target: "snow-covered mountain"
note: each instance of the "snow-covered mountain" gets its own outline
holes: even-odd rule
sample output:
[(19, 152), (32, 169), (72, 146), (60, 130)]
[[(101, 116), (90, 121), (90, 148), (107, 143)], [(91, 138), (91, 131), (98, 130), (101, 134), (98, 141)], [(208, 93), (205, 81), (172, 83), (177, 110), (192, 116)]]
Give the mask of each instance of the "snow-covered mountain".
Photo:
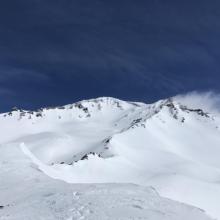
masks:
[[(159, 101), (153, 104), (148, 104), (132, 102), (127, 102), (108, 97), (82, 101), (74, 104), (53, 108), (43, 108), (36, 111), (27, 111), (14, 108), (11, 112), (0, 114), (0, 162), (1, 166), (0, 173), (0, 178), (4, 178), (3, 183), (0, 187), (0, 197), (7, 199), (10, 190), (4, 191), (9, 183), (13, 186), (14, 182), (20, 180), (25, 176), (28, 187), (33, 183), (33, 179), (39, 179), (40, 186), (46, 185), (52, 187), (54, 180), (42, 176), (46, 174), (54, 179), (62, 180), (68, 183), (105, 183), (105, 185), (89, 185), (87, 187), (102, 188), (91, 192), (86, 188), (88, 196), (80, 197), (82, 204), (87, 199), (91, 199), (90, 203), (94, 202), (93, 196), (97, 197), (97, 202), (107, 212), (112, 211), (101, 205), (104, 193), (115, 202), (128, 198), (129, 202), (136, 194), (133, 186), (126, 183), (130, 183), (154, 187), (162, 196), (203, 209), (212, 217), (220, 219), (220, 159), (220, 115), (197, 108), (192, 108), (183, 104), (176, 97)], [(152, 215), (151, 219), (191, 219), (206, 219), (199, 211), (182, 205), (183, 213), (174, 208), (173, 216), (166, 216)], [(149, 209), (148, 205), (144, 207), (135, 203), (139, 208), (138, 214), (130, 209), (125, 212), (131, 213), (130, 218), (133, 219), (138, 216), (144, 219), (150, 216), (145, 209)], [(165, 207), (182, 207), (177, 203), (171, 205), (168, 199), (159, 208), (153, 197), (149, 196), (155, 205), (153, 207), (166, 214), (173, 210)], [(87, 217), (78, 210), (78, 217), (73, 216), (69, 219), (79, 219), (83, 216), (87, 219), (98, 219), (97, 214), (87, 213)], [(137, 186), (137, 196), (142, 195), (140, 200), (152, 193), (149, 187), (147, 191)], [(3, 219), (30, 219), (30, 215), (9, 218), (5, 213)], [(65, 184), (58, 181), (55, 185), (59, 188), (64, 185), (68, 185), (68, 190), (75, 185)], [(117, 212), (120, 217), (119, 210), (114, 210), (115, 214), (109, 216), (116, 220)], [(123, 187), (119, 184), (111, 185), (106, 183), (123, 183)], [(8, 214), (6, 207), (0, 211)], [(127, 218), (122, 217), (117, 219), (130, 219), (128, 214)], [(91, 205), (89, 212), (96, 207)], [(11, 175), (16, 172), (16, 178)], [(54, 216), (47, 219), (57, 219)], [(61, 200), (65, 199), (62, 193)], [(17, 193), (22, 193), (20, 189)], [(196, 210), (193, 215), (192, 210)], [(184, 216), (186, 213), (189, 217)]]

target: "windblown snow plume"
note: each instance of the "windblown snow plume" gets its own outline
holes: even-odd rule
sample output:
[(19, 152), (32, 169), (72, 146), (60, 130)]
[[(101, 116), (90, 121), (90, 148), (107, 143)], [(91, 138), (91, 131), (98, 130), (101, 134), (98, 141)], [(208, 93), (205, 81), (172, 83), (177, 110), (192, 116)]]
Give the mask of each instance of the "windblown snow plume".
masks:
[(204, 110), (205, 111), (215, 113), (220, 113), (220, 94), (213, 92), (195, 92), (197, 91), (189, 93), (183, 95), (179, 95), (175, 97), (174, 96), (174, 100), (178, 101), (183, 104), (189, 107), (194, 108), (200, 108)]
[[(31, 214), (40, 208), (42, 218), (53, 219), (167, 219), (209, 219), (200, 210), (190, 207), (194, 206), (206, 211), (211, 217), (220, 219), (220, 212), (219, 208), (220, 200), (220, 117), (218, 113), (219, 101), (219, 96), (212, 93), (192, 93), (163, 100), (151, 104), (128, 102), (109, 97), (87, 100), (64, 106), (53, 108), (44, 108), (37, 111), (28, 111), (14, 108), (11, 112), (0, 114), (0, 162), (1, 166), (0, 173), (0, 196), (3, 207), (0, 211), (0, 219), (12, 219), (21, 220), (38, 219), (39, 212), (32, 219)], [(152, 186), (161, 196), (190, 205), (186, 206), (162, 198), (152, 192)], [(129, 185), (128, 183), (138, 184), (143, 187)], [(31, 204), (31, 209), (25, 209), (27, 205)], [(93, 185), (77, 185), (83, 183), (91, 184)], [(100, 187), (97, 183), (104, 184)], [(116, 183), (112, 185), (107, 183)]]

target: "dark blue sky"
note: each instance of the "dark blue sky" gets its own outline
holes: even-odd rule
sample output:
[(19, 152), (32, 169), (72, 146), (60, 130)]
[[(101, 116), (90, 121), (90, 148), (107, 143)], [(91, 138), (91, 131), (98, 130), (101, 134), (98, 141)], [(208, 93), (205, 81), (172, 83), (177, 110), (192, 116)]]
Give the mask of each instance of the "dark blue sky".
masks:
[(219, 0), (119, 0), (43, 0), (10, 0), (0, 2), (0, 111), (8, 111), (11, 107), (16, 106), (23, 108), (34, 109), (42, 106), (59, 105), (70, 103), (83, 99), (102, 96), (111, 96), (123, 99), (150, 102), (162, 98), (194, 90), (214, 90), (219, 91), (220, 77), (220, 4)]

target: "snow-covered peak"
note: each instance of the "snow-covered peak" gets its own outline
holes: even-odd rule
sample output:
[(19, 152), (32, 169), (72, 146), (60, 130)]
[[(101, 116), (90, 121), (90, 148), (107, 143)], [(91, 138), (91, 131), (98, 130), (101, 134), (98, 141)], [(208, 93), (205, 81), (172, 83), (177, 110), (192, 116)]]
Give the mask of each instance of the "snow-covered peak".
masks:
[(0, 114), (1, 117), (12, 117), (17, 120), (26, 119), (40, 118), (44, 117), (46, 118), (52, 115), (54, 116), (53, 120), (58, 119), (66, 118), (69, 120), (75, 117), (84, 118), (89, 118), (100, 113), (101, 112), (100, 118), (103, 115), (109, 116), (109, 114), (117, 116), (124, 113), (135, 112), (139, 111), (139, 115), (146, 115), (145, 119), (149, 117), (149, 113), (151, 116), (160, 112), (163, 108), (167, 108), (174, 118), (176, 118), (179, 112), (185, 112), (189, 113), (192, 112), (196, 113), (201, 116), (209, 117), (209, 114), (201, 109), (192, 109), (187, 107), (176, 101), (171, 98), (159, 101), (155, 103), (151, 104), (146, 104), (138, 102), (128, 102), (120, 100), (115, 98), (109, 97), (99, 97), (101, 98), (85, 100), (71, 104), (63, 106), (42, 108), (35, 111), (23, 110), (24, 109), (13, 108), (9, 113)]
[(164, 196), (202, 208), (214, 217), (220, 217), (218, 206), (220, 202), (220, 187), (218, 183), (220, 179), (220, 164), (219, 160), (220, 150), (220, 119), (218, 115), (214, 115), (199, 108), (191, 108), (172, 98), (158, 101), (152, 104), (148, 104), (124, 101), (108, 97), (86, 100), (72, 104), (53, 108), (43, 108), (37, 111), (15, 110), (0, 115), (0, 144), (5, 144), (11, 142), (16, 143), (21, 146), (22, 151), (45, 173), (50, 177), (72, 183), (84, 183), (129, 182), (144, 185), (152, 185)]

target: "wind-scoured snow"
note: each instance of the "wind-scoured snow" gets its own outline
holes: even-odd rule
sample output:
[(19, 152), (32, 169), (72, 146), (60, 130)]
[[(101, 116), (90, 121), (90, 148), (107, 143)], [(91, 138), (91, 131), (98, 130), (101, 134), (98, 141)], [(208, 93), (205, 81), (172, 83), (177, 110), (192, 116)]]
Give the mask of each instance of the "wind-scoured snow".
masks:
[[(109, 219), (134, 219), (139, 217), (143, 219), (207, 219), (204, 215), (197, 209), (178, 204), (160, 197), (149, 188), (144, 187), (154, 187), (162, 196), (203, 209), (212, 217), (220, 219), (219, 205), (220, 201), (220, 118), (218, 114), (185, 105), (177, 99), (169, 99), (150, 104), (127, 102), (112, 98), (105, 97), (96, 99), (87, 100), (70, 105), (54, 108), (45, 108), (34, 112), (16, 109), (8, 113), (0, 114), (1, 169), (0, 178), (4, 178), (0, 193), (8, 200), (9, 191), (7, 183), (13, 184), (24, 178), (29, 192), (28, 196), (33, 197), (34, 189), (29, 189), (35, 177), (40, 179), (40, 185), (36, 179), (36, 188), (47, 185), (49, 189), (54, 182), (59, 191), (62, 187), (61, 200), (68, 197), (66, 202), (73, 201), (67, 194), (63, 195), (63, 190), (67, 185), (67, 190), (76, 187), (79, 195), (76, 205), (70, 206), (76, 209), (69, 212), (74, 214), (69, 219), (106, 219), (102, 215)], [(67, 213), (60, 219), (67, 219), (69, 211), (60, 206), (56, 209), (63, 209), (50, 219), (58, 219), (59, 213)], [(85, 183), (106, 183), (102, 185), (84, 185), (82, 190), (78, 185), (64, 184), (60, 180), (74, 184)], [(9, 210), (16, 211), (11, 207), (5, 207), (0, 213)], [(133, 186), (126, 183), (135, 183), (143, 186), (143, 187)], [(16, 217), (19, 219), (31, 219), (27, 212), (27, 217)], [(18, 193), (15, 189), (16, 198), (22, 200)], [(104, 205), (105, 196), (111, 199)], [(3, 219), (14, 219), (13, 215), (7, 218), (5, 214)], [(40, 203), (41, 196), (38, 196), (35, 202)], [(89, 187), (97, 189), (92, 194)], [(48, 179), (43, 173), (51, 177), (56, 180)], [(156, 200), (162, 205), (158, 207)], [(9, 200), (5, 206), (13, 202)], [(124, 216), (120, 216), (122, 212), (127, 214)], [(19, 190), (22, 191), (22, 186), (18, 186)], [(154, 206), (150, 205), (152, 199)], [(112, 209), (110, 204), (115, 205)], [(58, 197), (56, 193), (55, 202)], [(45, 212), (49, 212), (47, 207)]]
[[(194, 207), (186, 205), (167, 199), (160, 197), (156, 191), (151, 187), (143, 187), (132, 184), (77, 184), (69, 184), (59, 180), (55, 180), (45, 175), (35, 164), (39, 162), (33, 158), (26, 150), (24, 145), (21, 145), (21, 150), (17, 142), (5, 144), (0, 146), (1, 155), (0, 160), (0, 215), (0, 220), (37, 220), (41, 219), (50, 220), (113, 220), (145, 219), (158, 220), (184, 220), (186, 219), (193, 220), (197, 219), (202, 220), (210, 220), (211, 218), (207, 217), (204, 212)], [(25, 154), (21, 151), (24, 149)]]

